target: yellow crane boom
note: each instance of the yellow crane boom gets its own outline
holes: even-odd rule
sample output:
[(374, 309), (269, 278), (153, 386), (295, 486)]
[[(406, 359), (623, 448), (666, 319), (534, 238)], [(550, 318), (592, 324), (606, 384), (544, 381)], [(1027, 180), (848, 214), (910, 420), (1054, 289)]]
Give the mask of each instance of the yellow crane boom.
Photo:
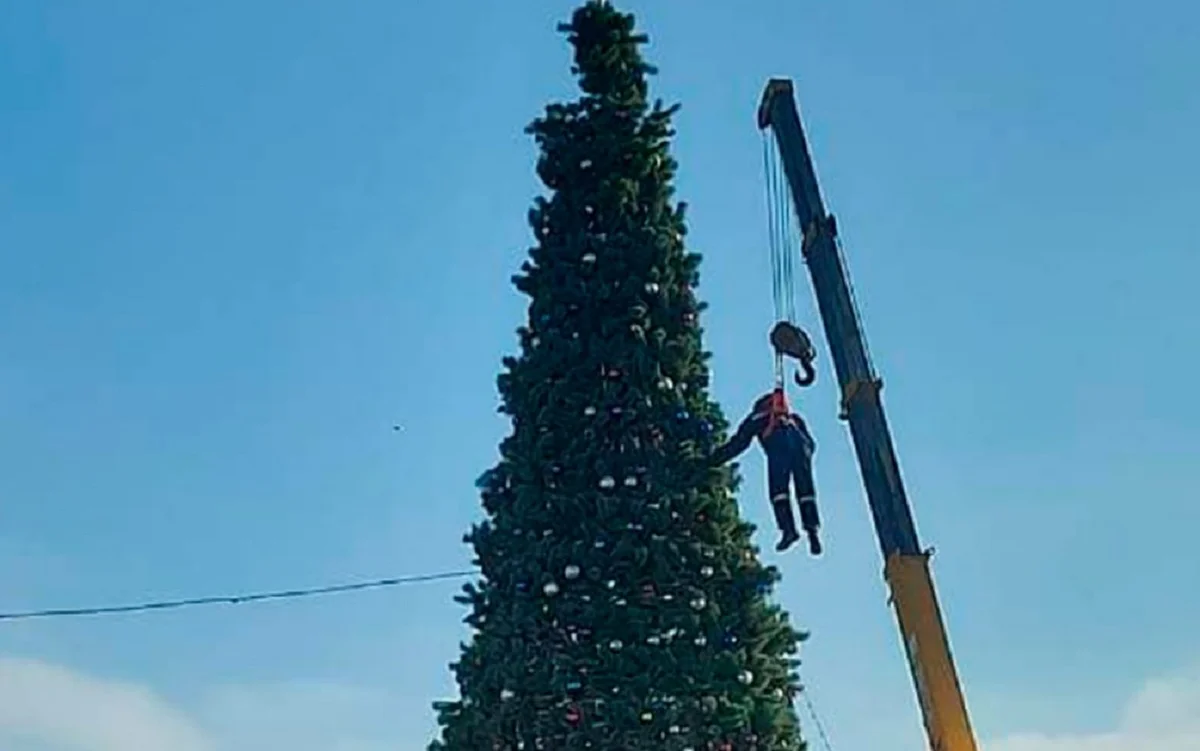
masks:
[(885, 563), (885, 574), (932, 751), (977, 751), (976, 743), (929, 566), (930, 555), (920, 545), (879, 394), (883, 385), (870, 360), (837, 237), (836, 220), (825, 210), (795, 101), (791, 80), (773, 78), (767, 85), (758, 113), (759, 128), (773, 132), (803, 238), (802, 247), (841, 391), (843, 417), (848, 421), (873, 521)]

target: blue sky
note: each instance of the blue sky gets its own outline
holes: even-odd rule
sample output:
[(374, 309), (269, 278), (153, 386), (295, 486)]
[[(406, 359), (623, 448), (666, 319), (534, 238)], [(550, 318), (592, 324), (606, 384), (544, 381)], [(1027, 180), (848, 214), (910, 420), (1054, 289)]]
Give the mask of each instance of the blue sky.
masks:
[[(553, 31), (572, 3), (426, 2), (204, 2), (10, 3), (0, 27), (0, 610), (101, 603), (461, 569), (469, 558), (459, 536), (480, 513), (472, 480), (491, 463), (505, 426), (495, 412), (494, 377), (524, 312), (508, 281), (530, 242), (524, 215), (537, 188), (525, 125), (549, 99), (573, 94), (566, 43)], [(937, 552), (935, 570), (979, 733), (1005, 751), (1097, 751), (1149, 742), (1166, 751), (1198, 748), (1200, 623), (1197, 487), (1200, 403), (1189, 383), (1196, 366), (1200, 97), (1199, 10), (1185, 1), (1019, 0), (1002, 4), (838, 2), (650, 3), (629, 3), (651, 35), (657, 94), (685, 105), (678, 119), (679, 195), (691, 203), (691, 245), (706, 255), (702, 287), (717, 396), (735, 417), (771, 377), (763, 346), (771, 309), (760, 138), (753, 112), (767, 76), (794, 76), (824, 191), (839, 221), (920, 531)], [(433, 731), (430, 702), (453, 691), (447, 666), (463, 633), (451, 583), (328, 599), (92, 620), (0, 623), (0, 741), (15, 751), (420, 749)], [(780, 599), (814, 635), (805, 654), (805, 676), (837, 748), (921, 747), (921, 733), (847, 436), (826, 373), (803, 405), (817, 434), (828, 553), (819, 563), (798, 554), (784, 559)], [(744, 513), (767, 525), (758, 458), (745, 461)], [(804, 284), (801, 313), (816, 321)]]

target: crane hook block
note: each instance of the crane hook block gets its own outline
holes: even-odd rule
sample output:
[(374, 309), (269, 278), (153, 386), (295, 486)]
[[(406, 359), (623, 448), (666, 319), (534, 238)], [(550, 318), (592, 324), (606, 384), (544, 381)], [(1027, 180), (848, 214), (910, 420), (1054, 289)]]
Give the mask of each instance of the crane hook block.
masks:
[(792, 358), (802, 362), (814, 362), (816, 355), (815, 350), (808, 335), (799, 327), (787, 321), (779, 321), (772, 329), (770, 333), (770, 342), (778, 354)]
[(797, 385), (803, 387), (811, 385), (815, 379), (815, 370), (813, 366), (816, 356), (816, 351), (807, 333), (793, 323), (786, 321), (780, 321), (772, 328), (769, 338), (778, 358), (787, 357), (797, 360), (804, 371), (804, 375), (796, 374), (795, 378)]

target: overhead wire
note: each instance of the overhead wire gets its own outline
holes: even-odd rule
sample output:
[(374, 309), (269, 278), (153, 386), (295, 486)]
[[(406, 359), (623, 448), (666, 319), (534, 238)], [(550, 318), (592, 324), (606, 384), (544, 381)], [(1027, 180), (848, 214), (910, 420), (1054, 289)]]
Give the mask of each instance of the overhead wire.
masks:
[(0, 612), (0, 621), (9, 621), (107, 615), (167, 610), (224, 604), (235, 605), (272, 600), (287, 600), (401, 586), (407, 585), (464, 578), (478, 574), (473, 569), (429, 574), (382, 578), (306, 588), (163, 600), (144, 601), (126, 604), (86, 607), (57, 608), (9, 612)]
[(807, 710), (812, 719), (819, 738), (825, 751), (832, 751), (832, 746), (828, 734), (812, 700), (808, 687), (806, 685), (801, 688), (800, 694), (805, 704)]
[[(152, 600), (116, 605), (43, 609), (22, 611), (0, 612), (0, 621), (9, 621), (128, 614), (216, 605), (220, 604), (235, 605), (272, 600), (289, 600), (312, 597), (467, 578), (478, 575), (478, 570), (459, 570), (427, 574), (381, 578), (314, 587), (162, 600)], [(828, 735), (812, 701), (808, 687), (803, 685), (800, 693), (826, 751), (832, 751)]]

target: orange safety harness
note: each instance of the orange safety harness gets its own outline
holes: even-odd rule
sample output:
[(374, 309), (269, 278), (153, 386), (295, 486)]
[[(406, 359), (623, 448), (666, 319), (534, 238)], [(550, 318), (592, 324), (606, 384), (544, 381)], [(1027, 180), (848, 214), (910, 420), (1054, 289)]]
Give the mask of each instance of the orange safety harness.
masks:
[(777, 386), (770, 395), (767, 407), (767, 424), (761, 434), (764, 439), (769, 436), (781, 425), (792, 424), (790, 407), (787, 402), (786, 394), (782, 386)]

